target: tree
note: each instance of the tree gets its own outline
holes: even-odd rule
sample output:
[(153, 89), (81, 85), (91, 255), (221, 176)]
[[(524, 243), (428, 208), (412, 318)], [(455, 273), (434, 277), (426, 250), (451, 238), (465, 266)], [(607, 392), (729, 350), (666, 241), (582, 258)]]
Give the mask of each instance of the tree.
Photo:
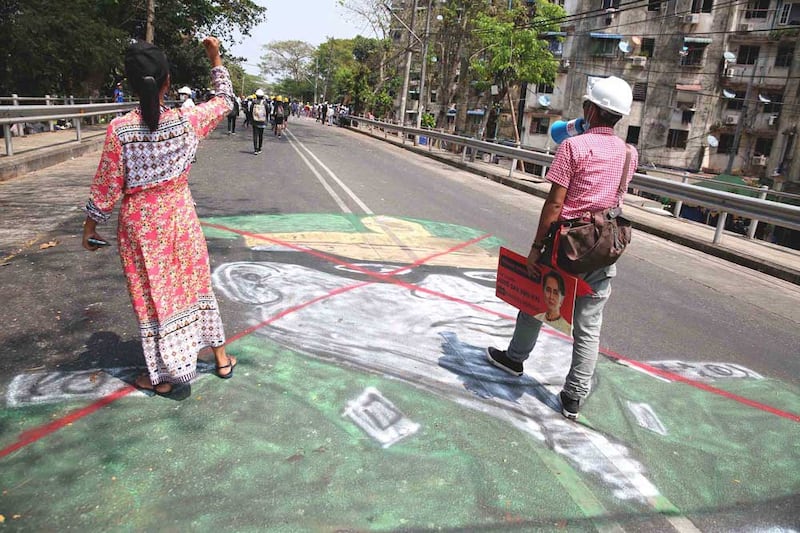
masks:
[(265, 52), (261, 57), (259, 67), (262, 75), (287, 78), (299, 82), (304, 78), (308, 71), (309, 64), (314, 52), (314, 47), (306, 42), (295, 40), (273, 41), (262, 47)]
[[(144, 38), (146, 17), (145, 3), (110, 0), (6, 0), (0, 3), (0, 30), (5, 39), (0, 54), (0, 92), (33, 95), (73, 93), (77, 95), (90, 93), (96, 89), (110, 91), (123, 76), (123, 55), (130, 38)], [(224, 42), (232, 43), (236, 33), (247, 35), (253, 27), (263, 20), (266, 10), (251, 0), (158, 0), (155, 18), (155, 44), (164, 50), (170, 60), (173, 83), (208, 85), (208, 64), (197, 36), (203, 33), (218, 35)]]
[[(493, 120), (498, 120), (502, 100), (508, 95), (512, 116), (514, 116), (514, 103), (511, 98), (509, 89), (520, 82), (553, 84), (559, 64), (550, 51), (548, 41), (539, 37), (540, 32), (559, 30), (559, 22), (565, 15), (564, 9), (546, 0), (537, 0), (533, 14), (529, 13), (528, 8), (519, 4), (511, 10), (499, 7), (478, 15), (476, 19), (476, 32), (482, 48), (473, 57), (470, 66), (478, 82), (486, 85), (496, 85), (498, 89), (492, 108)], [(519, 142), (516, 120), (514, 120), (515, 141)], [(484, 120), (484, 125), (489, 118), (488, 114)]]

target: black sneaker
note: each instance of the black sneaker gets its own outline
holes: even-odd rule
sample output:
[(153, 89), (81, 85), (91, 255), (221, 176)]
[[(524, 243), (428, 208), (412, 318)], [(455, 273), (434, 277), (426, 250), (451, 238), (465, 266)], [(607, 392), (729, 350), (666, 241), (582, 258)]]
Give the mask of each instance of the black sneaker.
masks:
[(499, 368), (515, 376), (521, 376), (523, 373), (523, 363), (510, 359), (507, 355), (506, 351), (502, 351), (492, 347), (487, 347), (487, 358), (490, 363)]
[(566, 418), (572, 420), (577, 420), (579, 413), (579, 401), (572, 398), (566, 395), (564, 391), (560, 391), (559, 397), (561, 402), (562, 410), (562, 415)]

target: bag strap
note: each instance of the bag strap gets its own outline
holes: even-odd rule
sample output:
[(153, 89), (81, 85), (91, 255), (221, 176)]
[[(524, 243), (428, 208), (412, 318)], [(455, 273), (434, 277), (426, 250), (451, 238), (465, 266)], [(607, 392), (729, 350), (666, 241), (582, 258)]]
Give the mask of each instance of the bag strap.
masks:
[(617, 208), (620, 205), (621, 199), (624, 194), (626, 189), (625, 185), (626, 181), (629, 171), (632, 152), (631, 144), (626, 144), (626, 157), (624, 166), (623, 170), (618, 187), (617, 194)]

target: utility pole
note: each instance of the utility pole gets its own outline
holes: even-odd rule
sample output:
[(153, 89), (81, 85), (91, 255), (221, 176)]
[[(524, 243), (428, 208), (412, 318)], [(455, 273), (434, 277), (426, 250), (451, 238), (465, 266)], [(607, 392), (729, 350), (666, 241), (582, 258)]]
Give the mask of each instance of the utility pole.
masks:
[(418, 111), (416, 119), (416, 128), (421, 128), (422, 114), (427, 105), (427, 98), (423, 101), (426, 87), (425, 87), (427, 71), (427, 65), (428, 45), (430, 33), (430, 27), (431, 13), (433, 4), (433, 0), (428, 0), (424, 35), (423, 36), (422, 62), (419, 89)]
[(153, 43), (154, 39), (154, 31), (155, 9), (155, 0), (147, 0), (146, 15), (146, 31), (145, 40), (149, 43)]
[(407, 43), (406, 60), (400, 105), (400, 114), (399, 121), (400, 125), (405, 125), (406, 119), (406, 113), (409, 84), (410, 73), (412, 58), (412, 37), (416, 37), (413, 32), (413, 28), (415, 23), (416, 13), (418, 4), (417, 0), (414, 0), (410, 28), (408, 28), (409, 33)]
[(739, 146), (745, 123), (747, 119), (749, 105), (751, 98), (754, 79), (756, 71), (759, 67), (759, 61), (757, 60), (752, 69), (745, 96), (740, 115), (740, 120), (738, 121), (734, 136), (733, 144), (729, 153), (728, 161), (724, 173), (727, 174), (731, 174), (734, 160), (739, 150)]

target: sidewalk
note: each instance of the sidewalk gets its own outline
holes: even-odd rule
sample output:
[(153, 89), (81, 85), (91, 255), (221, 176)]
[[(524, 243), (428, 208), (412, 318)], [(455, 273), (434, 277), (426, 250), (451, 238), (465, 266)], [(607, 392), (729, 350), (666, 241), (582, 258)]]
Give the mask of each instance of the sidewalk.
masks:
[(13, 137), (12, 144), (14, 155), (10, 156), (5, 155), (5, 147), (0, 158), (0, 182), (77, 157), (101, 148), (107, 126), (105, 123), (96, 125), (82, 125), (81, 131), (82, 141), (77, 142), (77, 133), (74, 128), (31, 134), (21, 137)]
[[(751, 240), (739, 234), (725, 231), (719, 244), (713, 244), (715, 227), (683, 219), (678, 219), (659, 209), (657, 203), (631, 194), (625, 194), (625, 216), (632, 221), (634, 228), (720, 258), (767, 274), (800, 285), (800, 251), (778, 246), (759, 240)], [(427, 146), (415, 146), (409, 141), (403, 144), (399, 136), (382, 136), (372, 135), (366, 130), (357, 128), (351, 130), (388, 142), (433, 159), (483, 176), (494, 181), (540, 197), (545, 198), (550, 188), (549, 183), (538, 177), (516, 171), (509, 177), (509, 167), (480, 161), (462, 162), (460, 153), (455, 154), (434, 148), (430, 150)]]

